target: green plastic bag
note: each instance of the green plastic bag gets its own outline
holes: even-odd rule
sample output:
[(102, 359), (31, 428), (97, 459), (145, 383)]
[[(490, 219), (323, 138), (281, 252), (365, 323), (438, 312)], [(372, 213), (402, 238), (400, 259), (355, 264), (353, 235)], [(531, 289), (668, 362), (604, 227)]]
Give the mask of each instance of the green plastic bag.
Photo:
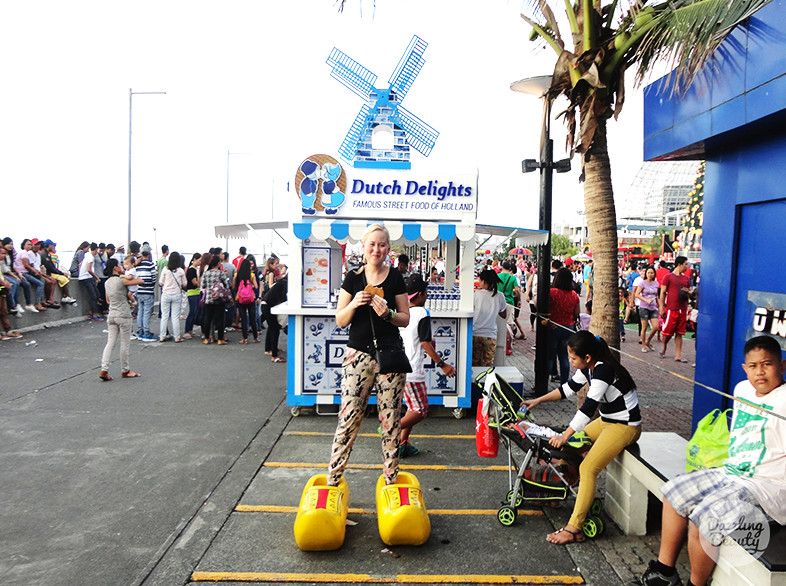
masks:
[(689, 471), (720, 467), (728, 457), (729, 434), (727, 413), (732, 410), (722, 411), (715, 409), (698, 422), (695, 433), (687, 445), (686, 471)]

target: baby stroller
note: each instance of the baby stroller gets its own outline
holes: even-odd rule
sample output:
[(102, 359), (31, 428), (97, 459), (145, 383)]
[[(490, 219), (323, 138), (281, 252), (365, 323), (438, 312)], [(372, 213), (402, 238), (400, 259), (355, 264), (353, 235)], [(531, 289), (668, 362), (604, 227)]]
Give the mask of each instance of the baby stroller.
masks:
[[(497, 519), (503, 526), (510, 526), (515, 522), (519, 506), (526, 503), (537, 506), (555, 506), (571, 496), (575, 499), (579, 478), (578, 469), (588, 442), (582, 434), (576, 434), (561, 450), (551, 447), (548, 439), (557, 433), (546, 426), (534, 425), (530, 412), (523, 415), (516, 411), (523, 399), (517, 390), (490, 368), (476, 377), (476, 382), (482, 389), (489, 402), (489, 427), (496, 427), (508, 456), (508, 491), (502, 505), (498, 508)], [(599, 516), (602, 511), (602, 500), (595, 498), (582, 528), (583, 533), (590, 538), (595, 538), (603, 532), (604, 526)], [(514, 456), (514, 445), (524, 453), (520, 466)]]

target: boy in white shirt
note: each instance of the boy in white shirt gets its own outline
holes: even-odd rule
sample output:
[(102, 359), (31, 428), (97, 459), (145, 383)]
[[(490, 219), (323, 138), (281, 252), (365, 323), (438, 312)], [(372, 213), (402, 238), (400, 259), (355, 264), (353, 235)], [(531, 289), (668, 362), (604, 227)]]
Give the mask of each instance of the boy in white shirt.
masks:
[(424, 362), (424, 352), (433, 360), (437, 368), (441, 368), (447, 377), (453, 377), (457, 374), (454, 367), (446, 363), (436, 352), (432, 341), (430, 315), (424, 306), (427, 298), (427, 284), (419, 273), (414, 273), (406, 279), (410, 316), (409, 325), (405, 328), (399, 328), (412, 370), (407, 376), (403, 397), (409, 411), (401, 418), (400, 425), (401, 429), (399, 449), (399, 458), (405, 458), (416, 455), (419, 449), (408, 442), (412, 428), (428, 416), (428, 400)]
[(779, 343), (770, 336), (758, 336), (747, 341), (744, 348), (746, 380), (737, 384), (734, 390), (734, 396), (747, 402), (735, 401), (729, 441), (729, 456), (722, 467), (696, 471), (678, 476), (664, 485), (662, 535), (658, 559), (651, 561), (639, 584), (651, 586), (675, 586), (682, 583), (674, 567), (686, 533), (691, 570), (689, 585), (702, 586), (708, 582), (714, 569), (718, 546), (744, 522), (750, 524), (753, 517), (766, 522), (761, 509), (781, 525), (786, 524), (786, 419), (786, 384), (783, 379), (786, 366)]

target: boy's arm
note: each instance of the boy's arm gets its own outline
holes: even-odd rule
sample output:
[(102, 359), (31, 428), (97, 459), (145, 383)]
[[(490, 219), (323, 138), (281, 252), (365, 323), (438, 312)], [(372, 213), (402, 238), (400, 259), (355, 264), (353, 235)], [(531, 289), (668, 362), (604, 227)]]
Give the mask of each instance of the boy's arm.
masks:
[(436, 352), (431, 342), (427, 342), (421, 342), (421, 346), (429, 357), (434, 361), (437, 367), (441, 368), (448, 377), (452, 377), (456, 375), (456, 371), (454, 367), (446, 363)]

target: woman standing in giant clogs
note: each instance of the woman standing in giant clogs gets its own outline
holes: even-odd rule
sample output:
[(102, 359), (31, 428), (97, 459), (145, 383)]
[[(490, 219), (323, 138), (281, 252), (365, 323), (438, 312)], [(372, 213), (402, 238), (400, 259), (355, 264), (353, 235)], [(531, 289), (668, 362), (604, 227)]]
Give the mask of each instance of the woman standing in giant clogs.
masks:
[(407, 375), (401, 371), (381, 375), (375, 357), (374, 337), (381, 346), (402, 345), (398, 327), (406, 327), (409, 322), (408, 301), (404, 279), (399, 271), (392, 269), (384, 263), (390, 251), (389, 232), (380, 224), (370, 224), (362, 236), (364, 267), (348, 272), (342, 285), (337, 306), (336, 321), (339, 327), (349, 327), (349, 337), (343, 365), (341, 408), (332, 448), (327, 483), (335, 487), (342, 477), (361, 423), (372, 387), (376, 386), (378, 411), (381, 425), (384, 476), (387, 484), (394, 483), (398, 474), (398, 456), (402, 394)]

